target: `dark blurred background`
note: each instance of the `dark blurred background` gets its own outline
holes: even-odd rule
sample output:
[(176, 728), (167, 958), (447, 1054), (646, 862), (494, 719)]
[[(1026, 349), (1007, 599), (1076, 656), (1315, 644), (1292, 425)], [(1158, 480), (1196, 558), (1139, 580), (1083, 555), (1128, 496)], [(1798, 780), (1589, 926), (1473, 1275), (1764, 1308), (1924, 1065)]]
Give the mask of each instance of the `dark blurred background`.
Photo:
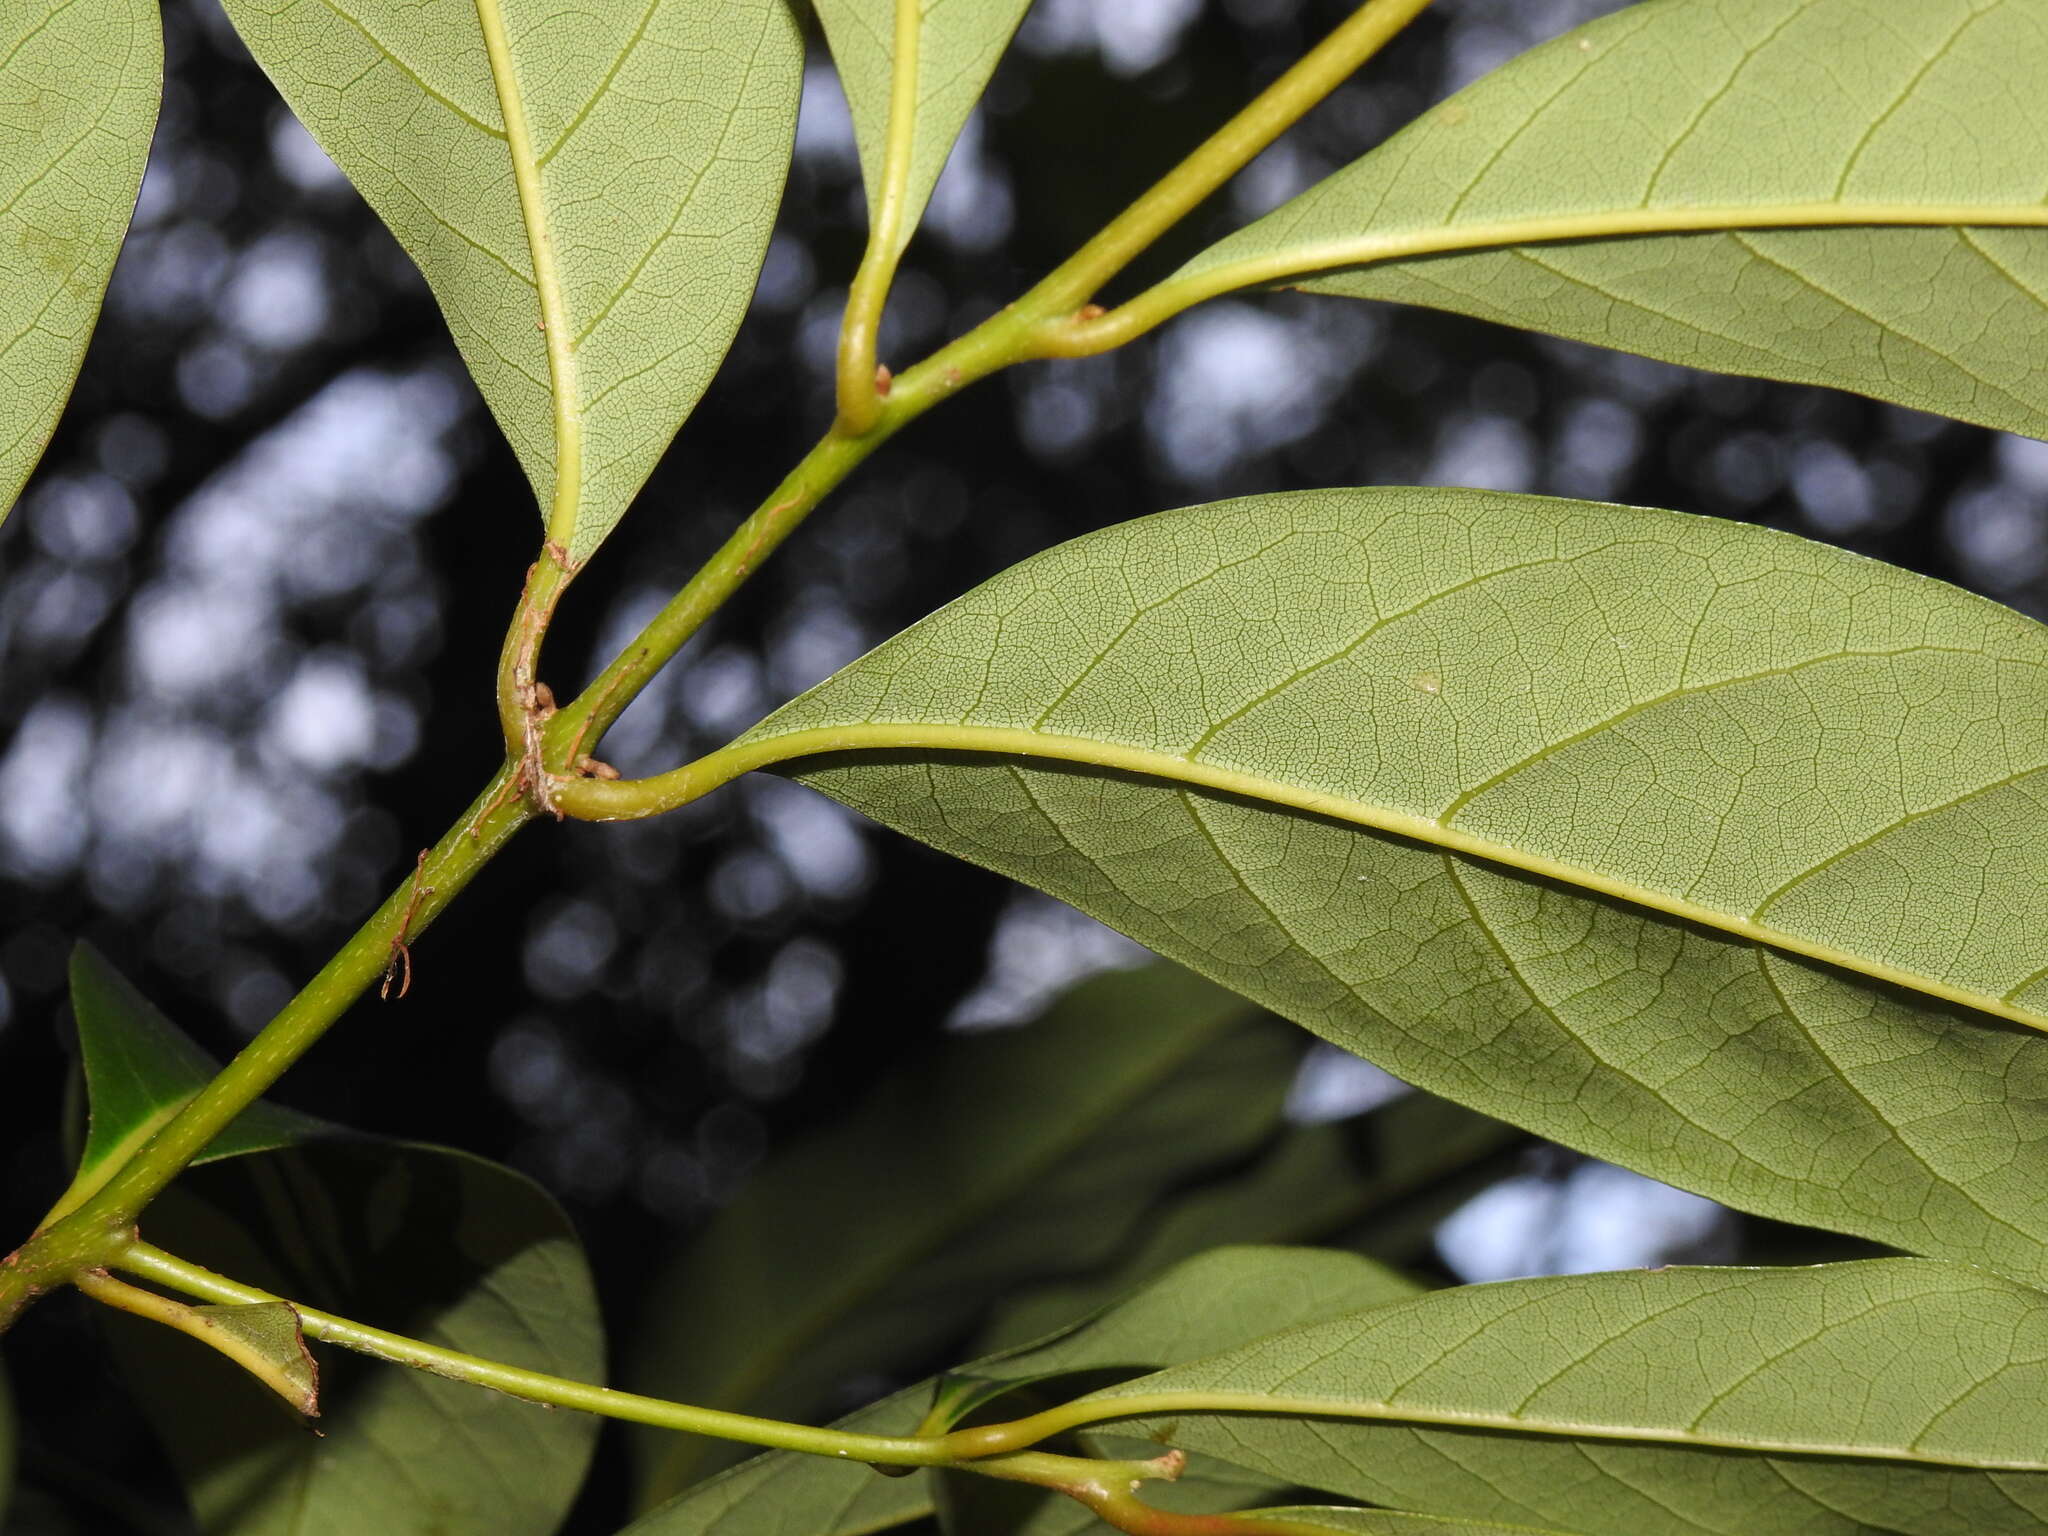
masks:
[[(63, 967), (74, 939), (89, 938), (210, 1049), (228, 1054), (282, 1004), (456, 815), (496, 762), (492, 661), (540, 528), (529, 490), (459, 365), (422, 280), (274, 94), (208, 0), (167, 0), (168, 92), (136, 220), (81, 380), (47, 458), (0, 537), (0, 1220), (20, 1236), (63, 1183), (56, 1108), (69, 1068)], [(1246, 492), (1371, 483), (1467, 484), (1668, 506), (1785, 527), (1959, 582), (2039, 615), (2048, 607), (2048, 447), (1845, 396), (1704, 375), (1441, 316), (1289, 294), (1214, 302), (1114, 356), (998, 376), (912, 428), (858, 474), (620, 722), (603, 754), (630, 773), (683, 762), (973, 583), (1056, 540), (1168, 506)], [(681, 1242), (791, 1130), (839, 1110), (942, 1029), (1019, 1020), (1075, 976), (1136, 959), (1135, 947), (1066, 909), (883, 833), (799, 787), (768, 779), (643, 824), (529, 830), (416, 950), (413, 992), (401, 1005), (366, 1001), (285, 1084), (282, 1099), (372, 1131), (450, 1142), (513, 1163), (556, 1192), (584, 1232), (613, 1318), (630, 1318), (653, 1252)], [(1039, 0), (951, 162), (892, 298), (881, 356), (899, 368), (979, 320), (1060, 259), (1345, 13), (1323, 0)], [(792, 177), (751, 315), (713, 389), (560, 615), (545, 670), (559, 692), (582, 681), (690, 572), (827, 425), (835, 329), (865, 221), (846, 107), (815, 40)], [(1772, 1240), (1710, 1206), (1549, 1148), (1523, 1147), (1418, 1261), (1466, 1278), (1766, 1251)], [(1139, 282), (1351, 159), (1448, 90), (1617, 0), (1446, 0), (1130, 275)], [(1373, 1074), (1317, 1053), (1296, 1099), (1303, 1117), (1342, 1117), (1388, 1091)], [(51, 1305), (7, 1342), (25, 1392), (87, 1335), (77, 1315)], [(28, 1476), (66, 1480), (61, 1414), (29, 1448)], [(63, 1375), (78, 1416), (110, 1414), (98, 1385)], [(610, 1529), (617, 1491), (586, 1496), (578, 1528)]]

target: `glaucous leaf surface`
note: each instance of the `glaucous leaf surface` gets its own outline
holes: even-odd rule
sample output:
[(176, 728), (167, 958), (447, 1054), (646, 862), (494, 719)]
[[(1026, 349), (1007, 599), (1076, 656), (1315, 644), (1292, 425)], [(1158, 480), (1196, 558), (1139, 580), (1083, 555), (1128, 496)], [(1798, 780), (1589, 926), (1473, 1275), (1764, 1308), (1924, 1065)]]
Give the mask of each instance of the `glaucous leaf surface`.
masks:
[[(1144, 1284), (1182, 1259), (1225, 1245), (1305, 1243), (1344, 1233), (1343, 1247), (1367, 1243), (1373, 1256), (1392, 1263), (1417, 1256), (1416, 1250), (1390, 1256), (1373, 1243), (1383, 1219), (1407, 1213), (1408, 1202), (1423, 1195), (1442, 1196), (1424, 1203), (1445, 1212), (1471, 1192), (1477, 1172), (1506, 1146), (1523, 1138), (1513, 1127), (1428, 1094), (1410, 1093), (1351, 1122), (1295, 1127), (1239, 1176), (1175, 1196), (1139, 1246), (1104, 1273), (1043, 1286), (1024, 1294), (1002, 1311), (982, 1339), (984, 1349), (1015, 1347), (1089, 1315)], [(1417, 1222), (1426, 1248), (1429, 1219)]]
[[(884, 1085), (849, 1121), (815, 1135), (769, 1163), (654, 1286), (632, 1366), (634, 1389), (676, 1400), (792, 1419), (829, 1411), (833, 1392), (860, 1372), (915, 1371), (1021, 1283), (1081, 1272), (1106, 1260), (1159, 1193), (1205, 1169), (1245, 1155), (1278, 1130), (1282, 1103), (1300, 1054), (1288, 1031), (1227, 991), (1175, 967), (1161, 965), (1086, 980), (1025, 1028), (957, 1037)], [(644, 1434), (649, 1497), (666, 1497), (734, 1453), (698, 1437)]]
[(1671, 513), (1484, 492), (1388, 488), (1249, 498), (1137, 519), (1026, 560), (858, 661), (743, 737), (735, 761), (772, 764), (887, 824), (1048, 891), (1429, 1090), (1738, 1207), (2047, 1281), (2048, 969), (2048, 629), (1954, 588), (1784, 534)]
[[(69, 970), (71, 1004), (78, 1034), (88, 1110), (87, 1130), (78, 1170), (79, 1181), (97, 1185), (100, 1175), (120, 1166), (115, 1154), (126, 1155), (146, 1140), (217, 1073), (220, 1065), (169, 1020), (91, 945), (81, 942), (74, 947)], [(238, 1117), (194, 1161), (194, 1165), (289, 1146), (312, 1138), (345, 1135), (341, 1128), (291, 1110), (259, 1101)]]
[(162, 88), (162, 28), (155, 0), (12, 0), (0, 13), (0, 519), (4, 519), (48, 442), (86, 349), (139, 189)]
[[(2048, 1512), (2048, 1455), (2037, 1432), (2037, 1406), (2048, 1382), (2048, 1295), (1975, 1269), (1929, 1260), (1889, 1259), (1798, 1269), (1664, 1269), (1460, 1287), (1342, 1319), (1301, 1327), (1094, 1394), (1089, 1403), (1171, 1415), (1170, 1440), (1283, 1478), (1390, 1506), (1628, 1536), (1707, 1532), (1939, 1535), (2036, 1530)], [(1266, 1403), (1275, 1413), (1213, 1413), (1191, 1406), (1199, 1400), (1218, 1408)]]
[(780, 0), (667, 0), (566, 9), (534, 0), (487, 0), (482, 9), (502, 30), (504, 54), (495, 67), (478, 7), (466, 1), (353, 9), (280, 0), (226, 0), (233, 22), (297, 115), (356, 185), (426, 275), (461, 352), (572, 559), (584, 560), (622, 514), (715, 372), (749, 302), (787, 171), (800, 86), (801, 46), (791, 8)]
[[(1220, 1250), (1183, 1263), (1143, 1292), (1048, 1341), (978, 1360), (942, 1381), (925, 1381), (838, 1421), (840, 1428), (881, 1435), (915, 1434), (935, 1402), (935, 1392), (948, 1389), (962, 1413), (999, 1397), (1003, 1388), (1071, 1373), (1133, 1367), (1231, 1348), (1275, 1328), (1330, 1318), (1414, 1294), (1414, 1284), (1367, 1259), (1323, 1250), (1249, 1247)], [(774, 1536), (798, 1528), (808, 1536), (859, 1536), (921, 1518), (935, 1509), (929, 1473), (894, 1479), (829, 1458), (772, 1452), (697, 1485), (634, 1522), (629, 1536)], [(1220, 1476), (1248, 1487), (1260, 1486), (1252, 1474), (1226, 1467)]]
[[(581, 1380), (602, 1380), (602, 1328), (587, 1268), (566, 1218), (543, 1191), (512, 1171), (448, 1149), (362, 1142), (318, 1143), (198, 1170), (153, 1204), (144, 1223), (147, 1237), (181, 1256), (296, 1301), (466, 1352)], [(442, 1536), (548, 1536), (558, 1525), (583, 1478), (600, 1421), (333, 1349), (322, 1355), (320, 1438), (261, 1401), (263, 1390), (218, 1356), (165, 1329), (109, 1313), (116, 1349), (176, 1466), (204, 1536), (383, 1536), (421, 1529), (425, 1517)]]
[[(922, 16), (916, 52), (917, 88), (905, 199), (895, 245), (897, 254), (907, 245), (954, 144), (1031, 0), (919, 0)], [(895, 57), (895, 0), (814, 0), (851, 110), (873, 220), (889, 136), (891, 89)]]
[[(1644, 0), (1530, 52), (1440, 105), (1376, 150), (1191, 261), (1176, 277), (1291, 282), (1316, 291), (1429, 305), (1708, 369), (1832, 386), (2033, 436), (2048, 435), (2048, 207), (2048, 11), (2036, 0), (1928, 0), (1874, 9), (1863, 0)], [(1848, 219), (1865, 227), (1772, 229)], [(1867, 227), (1905, 221), (1946, 227)]]

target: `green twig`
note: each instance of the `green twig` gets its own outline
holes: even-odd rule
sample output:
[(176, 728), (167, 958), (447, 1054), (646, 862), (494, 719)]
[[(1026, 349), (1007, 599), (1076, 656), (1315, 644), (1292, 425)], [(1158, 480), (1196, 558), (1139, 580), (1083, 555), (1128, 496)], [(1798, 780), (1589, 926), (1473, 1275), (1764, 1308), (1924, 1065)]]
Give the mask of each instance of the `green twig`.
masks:
[(409, 975), (409, 946), (533, 812), (511, 789), (517, 768), (508, 763), (455, 827), (428, 852), (412, 873), (300, 993), (203, 1089), (114, 1175), (83, 1199), (66, 1194), (30, 1240), (0, 1263), (0, 1333), (35, 1297), (85, 1271), (116, 1262), (145, 1206), (312, 1045), (361, 994), (384, 977)]
[(871, 188), (870, 234), (862, 261), (850, 288), (841, 330), (836, 372), (838, 417), (834, 430), (847, 437), (858, 437), (875, 427), (890, 380), (876, 364), (878, 334), (890, 287), (907, 240), (907, 192), (915, 141), (922, 0), (895, 0), (891, 85), (885, 148), (879, 186)]
[(539, 191), (516, 90), (510, 90), (499, 0), (476, 0), (498, 78), (544, 317), (556, 414), (556, 480), (546, 548), (522, 598), (500, 667), (499, 709), (510, 758), (469, 813), (300, 994), (204, 1089), (94, 1194), (60, 1204), (30, 1241), (0, 1262), (0, 1333), (39, 1294), (84, 1272), (117, 1261), (147, 1203), (302, 1054), (369, 985), (409, 958), (409, 942), (540, 805), (570, 814), (617, 815), (616, 784), (578, 777), (584, 744), (594, 744), (653, 676), (840, 480), (894, 432), (967, 384), (1018, 361), (1057, 353), (1060, 329), (1078, 323), (1073, 308), (1307, 111), (1422, 10), (1431, 0), (1371, 0), (1091, 241), (1021, 299), (896, 380), (870, 429), (856, 438), (832, 431), (570, 707), (552, 712), (536, 676), (539, 643), (556, 600), (575, 569), (568, 549), (580, 485), (580, 421), (575, 408), (574, 367)]
[[(308, 1337), (407, 1367), (497, 1390), (523, 1399), (682, 1432), (865, 1463), (914, 1467), (953, 1463), (959, 1458), (941, 1449), (940, 1437), (882, 1437), (808, 1426), (685, 1405), (593, 1385), (476, 1357), (383, 1330), (289, 1301)], [(117, 1263), (125, 1271), (204, 1301), (235, 1304), (273, 1303), (284, 1299), (235, 1281), (139, 1241), (124, 1250)]]
[[(1073, 312), (1181, 219), (1213, 193), (1381, 49), (1430, 4), (1432, 0), (1368, 0), (1357, 11), (1018, 302), (1017, 308), (1060, 317), (1065, 324), (1086, 323), (1094, 314)], [(1041, 340), (1034, 356), (1061, 355), (1057, 330)]]
[[(644, 686), (817, 504), (875, 449), (909, 422), (969, 384), (1014, 363), (1061, 354), (1070, 330), (1092, 318), (1081, 306), (1099, 287), (1314, 106), (1422, 11), (1432, 0), (1370, 0), (1081, 249), (1014, 303), (894, 380), (866, 429), (855, 437), (836, 424), (707, 563), (575, 701), (557, 714), (545, 734), (550, 761), (562, 762), (574, 743), (595, 743)], [(587, 783), (556, 787), (551, 808), (576, 816)]]

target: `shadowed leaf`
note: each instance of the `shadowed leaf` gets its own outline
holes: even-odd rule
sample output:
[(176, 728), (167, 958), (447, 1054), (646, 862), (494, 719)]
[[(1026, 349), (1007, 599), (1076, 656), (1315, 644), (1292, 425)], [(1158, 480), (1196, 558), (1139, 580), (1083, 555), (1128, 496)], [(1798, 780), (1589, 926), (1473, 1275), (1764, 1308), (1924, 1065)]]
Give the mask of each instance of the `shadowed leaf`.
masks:
[[(996, 1400), (1006, 1388), (1076, 1372), (1141, 1368), (1143, 1363), (1224, 1348), (1276, 1326), (1325, 1318), (1413, 1294), (1413, 1284), (1358, 1256), (1305, 1249), (1240, 1248), (1217, 1251), (1182, 1264), (1143, 1292), (1054, 1339), (964, 1365), (949, 1381), (920, 1383), (839, 1421), (839, 1427), (877, 1435), (911, 1435), (924, 1422), (938, 1391), (948, 1391), (961, 1411)], [(644, 1516), (628, 1528), (631, 1536), (772, 1536), (798, 1528), (808, 1536), (862, 1536), (922, 1518), (936, 1508), (929, 1473), (896, 1479), (817, 1456), (773, 1452), (711, 1478)], [(1257, 1502), (1279, 1484), (1237, 1468), (1221, 1466), (1208, 1488), (1242, 1488), (1239, 1504)], [(1064, 1495), (1044, 1495), (1066, 1506)]]
[[(603, 1346), (595, 1298), (579, 1247), (558, 1207), (535, 1185), (501, 1167), (447, 1149), (362, 1142), (317, 1143), (198, 1170), (150, 1207), (144, 1234), (180, 1255), (297, 1301), (476, 1355), (589, 1382), (603, 1377)], [(600, 1421), (340, 1351), (322, 1358), (320, 1437), (265, 1407), (259, 1389), (232, 1367), (168, 1330), (109, 1313), (116, 1348), (180, 1473), (204, 1536), (301, 1536), (314, 1531), (377, 1536), (420, 1529), (429, 1511), (441, 1536), (546, 1536), (556, 1528), (581, 1482)]]
[[(1171, 966), (1096, 977), (1073, 989), (1041, 1019), (1021, 1029), (958, 1037), (884, 1086), (850, 1121), (821, 1132), (772, 1161), (656, 1284), (634, 1370), (636, 1389), (672, 1399), (786, 1418), (830, 1412), (834, 1392), (858, 1373), (919, 1370), (1021, 1283), (1083, 1271), (1106, 1260), (1151, 1204), (1176, 1183), (1249, 1152), (1274, 1133), (1299, 1054), (1285, 1030), (1229, 993)], [(734, 1453), (702, 1439), (647, 1435), (649, 1497), (664, 1497)]]
[[(87, 1130), (77, 1176), (80, 1183), (95, 1186), (215, 1076), (220, 1066), (150, 1002), (91, 945), (81, 942), (74, 947), (70, 965), (71, 1001), (78, 1034), (88, 1110)], [(347, 1135), (341, 1128), (300, 1113), (259, 1101), (241, 1114), (194, 1161), (193, 1165), (280, 1148), (315, 1138)]]
[[(1425, 1254), (1435, 1219), (1468, 1197), (1498, 1152), (1523, 1138), (1515, 1128), (1430, 1095), (1412, 1092), (1353, 1121), (1294, 1128), (1239, 1176), (1191, 1190), (1173, 1200), (1139, 1247), (1103, 1274), (1037, 1288), (1004, 1309), (982, 1339), (984, 1349), (1015, 1347), (1082, 1318), (1134, 1290), (1184, 1258), (1224, 1245), (1301, 1243), (1338, 1238), (1345, 1248), (1361, 1247), (1384, 1262), (1401, 1263)], [(1375, 1238), (1397, 1238), (1398, 1253), (1385, 1251)]]

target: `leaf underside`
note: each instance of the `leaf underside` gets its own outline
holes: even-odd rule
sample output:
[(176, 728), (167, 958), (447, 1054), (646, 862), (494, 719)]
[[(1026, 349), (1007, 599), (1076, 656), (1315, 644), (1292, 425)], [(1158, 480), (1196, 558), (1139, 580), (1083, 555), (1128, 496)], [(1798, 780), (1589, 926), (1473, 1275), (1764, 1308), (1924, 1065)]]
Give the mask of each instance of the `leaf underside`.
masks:
[(1176, 1444), (1357, 1499), (1613, 1536), (1720, 1531), (1792, 1536), (1959, 1536), (1971, 1532), (2035, 1530), (2048, 1514), (2048, 1463), (2035, 1430), (2048, 1338), (2048, 1297), (1965, 1266), (1900, 1258), (1799, 1269), (1638, 1271), (1463, 1287), (1286, 1332), (1096, 1394), (1096, 1404), (1168, 1393), (1274, 1399), (1284, 1414), (1174, 1412), (1158, 1429)]
[(154, 0), (12, 0), (0, 13), (0, 304), (0, 519), (4, 519), (45, 448), (74, 382), (138, 194), (162, 87), (162, 29)]
[[(1029, 0), (922, 0), (917, 59), (918, 77), (917, 103), (904, 203), (895, 246), (899, 254), (912, 235), (953, 146), (1029, 4)], [(814, 0), (851, 109), (872, 221), (882, 180), (889, 129), (892, 72), (894, 67), (894, 0)]]
[[(2048, 434), (2048, 209), (2048, 10), (2035, 0), (1921, 0), (1905, 6), (1861, 0), (1645, 0), (1536, 49), (1468, 88), (1371, 153), (1189, 262), (1179, 277), (1263, 259), (1307, 275), (1347, 264), (1339, 249), (1366, 236), (1474, 249), (1286, 280), (1320, 292), (1428, 305), (1706, 369), (1824, 385), (2039, 437)], [(1918, 208), (1974, 208), (1976, 226), (1773, 230), (1786, 209), (1854, 205), (1874, 219), (1921, 219)], [(1686, 218), (1701, 209), (1726, 210), (1721, 232), (1600, 235), (1602, 220)], [(1586, 219), (1589, 238), (1538, 244), (1515, 238), (1518, 226), (1557, 218)]]
[[(2007, 610), (1932, 581), (1782, 534), (1676, 514), (1480, 492), (1380, 490), (1257, 497), (1144, 518), (1045, 552), (965, 596), (791, 704), (742, 740), (766, 754), (865, 743), (793, 764), (794, 776), (902, 831), (1046, 890), (1429, 1090), (1732, 1205), (2038, 1281), (2048, 1278), (2041, 1144), (2048, 1136), (2048, 881), (2048, 630)], [(952, 751), (967, 727), (1001, 750)]]
[[(790, 8), (779, 0), (667, 0), (562, 10), (535, 0), (504, 0), (515, 93), (529, 122), (541, 222), (559, 278), (576, 382), (564, 404), (583, 434), (570, 557), (584, 560), (620, 517), (722, 360), (752, 293), (788, 166), (800, 83), (801, 43)], [(467, 364), (546, 509), (554, 504), (557, 444), (548, 344), (511, 147), (477, 12), (470, 2), (380, 7), (371, 13), (279, 0), (225, 0), (230, 17), (287, 102), (387, 224), (427, 278)]]

